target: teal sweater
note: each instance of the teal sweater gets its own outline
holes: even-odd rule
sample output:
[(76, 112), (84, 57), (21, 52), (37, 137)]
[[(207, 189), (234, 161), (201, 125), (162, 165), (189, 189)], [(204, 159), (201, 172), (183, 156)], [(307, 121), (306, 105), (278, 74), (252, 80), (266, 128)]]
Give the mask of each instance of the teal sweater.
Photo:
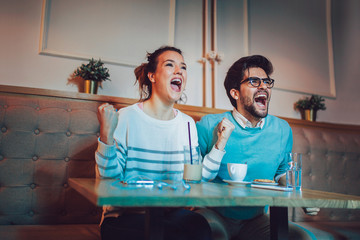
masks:
[[(227, 143), (225, 149), (226, 152), (220, 163), (215, 164), (214, 159), (204, 158), (203, 180), (211, 180), (220, 181), (223, 179), (230, 179), (227, 169), (227, 163), (247, 163), (248, 167), (247, 174), (244, 181), (251, 181), (255, 179), (270, 179), (274, 181), (275, 177), (285, 173), (286, 165), (284, 158), (284, 153), (291, 152), (293, 143), (292, 134), (292, 130), (286, 121), (269, 114), (265, 119), (265, 123), (262, 129), (258, 128), (244, 128), (239, 125), (233, 117), (231, 112), (227, 112), (220, 114), (213, 114), (204, 116), (197, 124), (199, 143), (203, 156), (208, 154), (217, 140), (216, 126), (224, 117), (230, 120), (236, 126)], [(236, 219), (249, 219), (261, 214), (264, 212), (264, 208), (252, 207), (250, 208), (216, 208), (224, 216)]]

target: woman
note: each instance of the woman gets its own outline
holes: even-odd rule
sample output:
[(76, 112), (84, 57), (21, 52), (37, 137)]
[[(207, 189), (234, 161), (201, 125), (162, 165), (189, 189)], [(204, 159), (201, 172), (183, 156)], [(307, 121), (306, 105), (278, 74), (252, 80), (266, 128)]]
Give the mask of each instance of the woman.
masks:
[[(143, 178), (154, 180), (181, 180), (183, 175), (184, 146), (189, 144), (188, 129), (188, 122), (190, 123), (191, 139), (194, 144), (198, 143), (196, 127), (192, 118), (173, 108), (175, 103), (180, 99), (186, 84), (187, 78), (186, 65), (180, 50), (173, 47), (165, 46), (148, 55), (148, 61), (135, 69), (135, 73), (140, 89), (140, 102), (122, 109), (118, 113), (111, 104), (104, 104), (99, 107), (98, 114), (100, 125), (100, 136), (97, 150), (95, 155), (99, 173), (101, 177), (114, 178), (120, 179), (125, 181), (130, 179)], [(117, 208), (105, 207), (103, 213), (103, 218), (101, 226), (102, 239), (144, 239), (144, 218), (143, 209)], [(208, 224), (202, 216), (194, 212), (180, 208), (167, 209), (163, 219), (165, 239), (210, 239), (210, 229)]]

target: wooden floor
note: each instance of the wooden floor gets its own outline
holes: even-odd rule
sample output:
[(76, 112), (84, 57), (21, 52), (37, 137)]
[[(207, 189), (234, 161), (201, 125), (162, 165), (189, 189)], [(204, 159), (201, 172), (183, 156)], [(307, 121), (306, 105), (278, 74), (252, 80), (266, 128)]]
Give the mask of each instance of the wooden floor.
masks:
[(3, 240), (99, 240), (101, 239), (100, 235), (99, 224), (74, 224), (72, 225), (0, 225), (0, 239)]

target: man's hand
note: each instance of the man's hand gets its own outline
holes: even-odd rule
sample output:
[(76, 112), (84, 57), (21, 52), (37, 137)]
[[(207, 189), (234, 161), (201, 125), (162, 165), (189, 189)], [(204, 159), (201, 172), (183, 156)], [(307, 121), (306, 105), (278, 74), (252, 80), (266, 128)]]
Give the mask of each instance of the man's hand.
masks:
[(320, 210), (320, 208), (314, 207), (310, 208), (303, 208), (303, 210), (305, 213), (306, 214), (312, 216), (316, 216)]
[(230, 136), (232, 132), (235, 128), (234, 124), (227, 119), (228, 118), (223, 118), (221, 122), (217, 125), (217, 133), (218, 139), (215, 145), (215, 149), (216, 148), (219, 150), (223, 151)]
[(285, 174), (279, 178), (278, 182), (280, 186), (286, 186), (286, 174)]
[(114, 141), (113, 135), (118, 122), (118, 115), (117, 111), (114, 107), (114, 106), (107, 103), (105, 103), (98, 107), (98, 112), (97, 116), (100, 123), (100, 141), (106, 144), (111, 145), (115, 142)]

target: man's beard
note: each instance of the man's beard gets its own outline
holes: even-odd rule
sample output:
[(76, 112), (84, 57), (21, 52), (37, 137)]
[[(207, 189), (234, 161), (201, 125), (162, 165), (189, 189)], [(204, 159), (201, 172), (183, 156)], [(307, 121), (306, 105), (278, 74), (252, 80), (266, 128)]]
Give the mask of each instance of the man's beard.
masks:
[(253, 116), (254, 120), (255, 119), (265, 118), (268, 114), (269, 101), (268, 103), (267, 101), (266, 110), (265, 112), (261, 112), (257, 111), (255, 105), (254, 107), (255, 102), (248, 97), (245, 98), (241, 97), (240, 100), (243, 105), (244, 105), (244, 109)]

